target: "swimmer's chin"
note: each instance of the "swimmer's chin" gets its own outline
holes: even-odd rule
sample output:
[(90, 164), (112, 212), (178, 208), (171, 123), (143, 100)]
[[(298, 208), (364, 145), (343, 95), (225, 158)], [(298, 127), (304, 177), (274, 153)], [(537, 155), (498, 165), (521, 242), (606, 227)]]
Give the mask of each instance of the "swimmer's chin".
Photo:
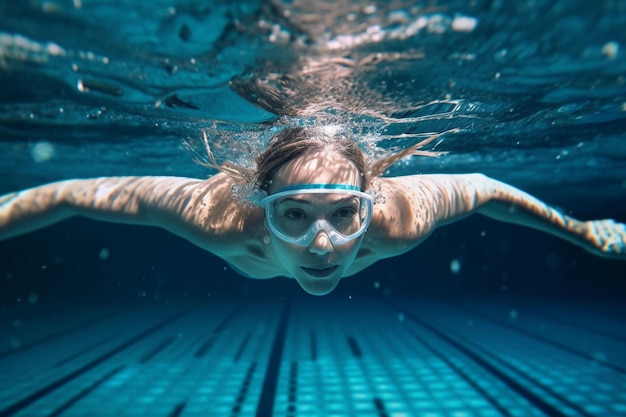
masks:
[(298, 282), (303, 290), (312, 295), (317, 296), (321, 296), (326, 295), (330, 293), (335, 289), (338, 284), (340, 279), (338, 277), (337, 279), (325, 280), (315, 280), (317, 281), (301, 280), (297, 279)]
[(322, 296), (326, 295), (330, 293), (334, 290), (334, 287), (330, 289), (326, 290), (310, 289), (305, 287), (301, 287), (309, 294), (315, 296)]

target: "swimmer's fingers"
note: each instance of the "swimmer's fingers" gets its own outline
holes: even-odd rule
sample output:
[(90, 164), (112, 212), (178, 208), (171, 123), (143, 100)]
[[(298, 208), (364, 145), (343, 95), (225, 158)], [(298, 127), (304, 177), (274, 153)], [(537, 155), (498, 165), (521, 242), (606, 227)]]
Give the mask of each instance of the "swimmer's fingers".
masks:
[(586, 237), (590, 241), (594, 248), (594, 252), (601, 256), (619, 259), (626, 259), (626, 225), (615, 221), (611, 219), (586, 221), (587, 230)]

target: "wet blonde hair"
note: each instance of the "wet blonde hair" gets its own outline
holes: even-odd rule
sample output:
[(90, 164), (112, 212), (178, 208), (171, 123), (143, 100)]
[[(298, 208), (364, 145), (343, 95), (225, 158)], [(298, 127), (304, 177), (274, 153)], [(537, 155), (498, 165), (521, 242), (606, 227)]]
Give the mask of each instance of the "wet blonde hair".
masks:
[(369, 164), (364, 153), (355, 141), (341, 137), (327, 137), (321, 138), (310, 135), (306, 128), (298, 127), (290, 127), (279, 131), (270, 141), (267, 148), (256, 157), (256, 169), (254, 170), (226, 161), (221, 164), (217, 163), (205, 137), (205, 148), (210, 162), (195, 160), (201, 165), (212, 168), (250, 184), (263, 191), (267, 192), (273, 176), (280, 167), (286, 163), (307, 153), (329, 148), (337, 152), (353, 163), (361, 174), (361, 190), (366, 191), (369, 187), (372, 179), (383, 175), (391, 165), (408, 156), (415, 155), (437, 157), (446, 152), (424, 151), (420, 149), (442, 135), (434, 135), (410, 147), (393, 154), (378, 159)]

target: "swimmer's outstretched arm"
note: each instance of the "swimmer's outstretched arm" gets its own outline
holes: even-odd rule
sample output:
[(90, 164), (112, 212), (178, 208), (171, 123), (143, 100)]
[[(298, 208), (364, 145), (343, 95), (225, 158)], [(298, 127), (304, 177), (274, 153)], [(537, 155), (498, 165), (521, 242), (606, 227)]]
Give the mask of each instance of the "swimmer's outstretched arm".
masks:
[(81, 216), (105, 221), (162, 227), (212, 252), (220, 252), (227, 243), (227, 239), (212, 239), (213, 235), (228, 235), (232, 228), (227, 213), (234, 214), (237, 205), (232, 197), (231, 182), (219, 174), (207, 180), (173, 177), (111, 177), (60, 181), (21, 191), (0, 196), (0, 240), (27, 233), (74, 216)]
[[(557, 236), (580, 246), (597, 255), (611, 258), (626, 259), (626, 225), (610, 219), (586, 221), (580, 221), (562, 213), (523, 191), (504, 183), (480, 174), (468, 174), (464, 175), (426, 175), (394, 178), (408, 193), (409, 197), (414, 203), (422, 206), (421, 212), (425, 212), (424, 217), (431, 226), (446, 224), (472, 213), (479, 213), (498, 220), (533, 228)], [(424, 209), (423, 199), (433, 201)]]

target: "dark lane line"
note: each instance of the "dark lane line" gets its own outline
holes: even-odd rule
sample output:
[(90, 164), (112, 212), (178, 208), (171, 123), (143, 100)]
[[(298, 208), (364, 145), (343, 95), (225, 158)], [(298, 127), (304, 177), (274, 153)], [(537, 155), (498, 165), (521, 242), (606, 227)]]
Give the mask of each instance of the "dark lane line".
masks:
[(81, 399), (85, 397), (124, 368), (124, 366), (118, 366), (118, 367), (109, 372), (89, 386), (84, 389), (74, 396), (65, 402), (47, 417), (56, 417), (60, 415), (75, 404)]
[(143, 364), (147, 363), (150, 360), (158, 354), (158, 353), (162, 351), (172, 343), (173, 343), (176, 338), (173, 336), (171, 336), (163, 340), (150, 351), (140, 359), (140, 363)]
[(440, 352), (423, 338), (411, 330), (409, 333), (420, 343), (452, 369), (465, 381), (474, 389), (479, 393), (495, 408), (504, 416), (512, 416), (512, 414), (503, 406), (486, 390), (479, 385), (467, 374), (447, 357), (444, 353)]
[[(571, 415), (560, 410), (545, 400), (539, 395), (534, 393), (519, 382), (499, 369), (484, 358), (435, 326), (418, 317), (408, 310), (398, 305), (393, 306), (400, 311), (408, 318), (419, 324), (438, 336), (454, 347), (476, 363), (489, 373), (501, 381), (518, 394), (542, 412), (551, 417), (571, 417)], [(589, 415), (576, 405), (568, 404), (584, 415)]]
[(287, 326), (290, 310), (290, 304), (287, 302), (282, 312), (272, 347), (268, 365), (263, 384), (260, 398), (256, 413), (256, 417), (263, 417), (272, 416), (273, 412), (277, 385), (279, 376), (281, 361), (285, 343)]
[(626, 369), (618, 365), (613, 364), (606, 361), (599, 361), (595, 359), (592, 353), (582, 352), (569, 346), (545, 336), (536, 333), (514, 325), (507, 321), (492, 317), (484, 313), (463, 305), (454, 305), (455, 307), (468, 313), (473, 314), (485, 320), (508, 329), (515, 332), (522, 334), (535, 340), (549, 345), (589, 361), (594, 361), (597, 365), (605, 367), (622, 374), (626, 376)]
[(194, 354), (194, 358), (203, 358), (208, 352), (210, 350), (217, 339), (218, 336), (227, 326), (243, 309), (248, 303), (242, 303), (237, 307), (230, 312), (218, 325), (207, 339)]
[(78, 368), (73, 371), (42, 387), (4, 409), (0, 411), (0, 417), (8, 417), (25, 408), (66, 384), (76, 378), (84, 374), (94, 368), (143, 339), (165, 327), (172, 322), (191, 311), (195, 306), (185, 309), (165, 319), (139, 334)]

